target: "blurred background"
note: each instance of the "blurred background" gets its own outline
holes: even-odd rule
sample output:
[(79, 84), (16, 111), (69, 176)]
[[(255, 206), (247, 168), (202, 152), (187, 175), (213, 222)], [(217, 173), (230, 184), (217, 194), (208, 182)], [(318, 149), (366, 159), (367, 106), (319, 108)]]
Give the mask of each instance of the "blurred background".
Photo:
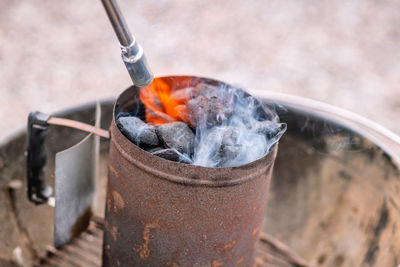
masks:
[[(267, 1), (211, 0), (149, 0), (145, 1), (119, 0), (120, 6), (134, 35), (143, 47), (153, 71), (157, 76), (184, 74), (203, 76), (222, 80), (245, 88), (267, 90), (298, 95), (332, 104), (355, 112), (375, 121), (400, 134), (399, 114), (400, 110), (400, 1), (394, 0), (313, 1), (309, 0)], [(120, 52), (117, 40), (100, 1), (54, 1), (50, 0), (32, 1), (0, 0), (0, 138), (4, 137), (25, 124), (28, 113), (34, 110), (51, 112), (98, 99), (116, 96), (132, 83), (120, 57)]]

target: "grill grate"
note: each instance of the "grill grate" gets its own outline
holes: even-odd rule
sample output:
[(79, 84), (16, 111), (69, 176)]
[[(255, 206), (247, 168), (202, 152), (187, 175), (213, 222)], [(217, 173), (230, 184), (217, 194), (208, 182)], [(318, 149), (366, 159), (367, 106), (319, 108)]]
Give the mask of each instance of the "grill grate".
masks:
[[(86, 231), (66, 245), (58, 249), (48, 245), (46, 252), (37, 260), (35, 266), (52, 267), (63, 267), (70, 266), (81, 267), (85, 266), (100, 267), (102, 260), (102, 251), (103, 229), (104, 229), (103, 220), (99, 218), (94, 218)], [(272, 238), (261, 232), (256, 253), (255, 267), (268, 267), (272, 266), (279, 267), (308, 266), (305, 261), (298, 256), (280, 241)]]

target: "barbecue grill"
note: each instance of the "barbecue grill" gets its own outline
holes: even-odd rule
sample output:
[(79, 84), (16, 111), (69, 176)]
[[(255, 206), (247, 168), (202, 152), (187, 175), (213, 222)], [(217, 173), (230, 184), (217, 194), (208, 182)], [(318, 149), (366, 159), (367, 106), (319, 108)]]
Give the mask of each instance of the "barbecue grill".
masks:
[[(324, 104), (291, 96), (254, 92), (254, 95), (270, 103), (278, 104), (278, 110), (281, 120), (288, 123), (288, 131), (280, 142), (280, 152), (277, 156), (264, 223), (258, 243), (255, 263), (259, 266), (292, 266), (309, 264), (323, 266), (392, 265), (399, 262), (399, 226), (399, 208), (398, 193), (400, 189), (399, 138), (383, 128), (360, 117)], [(49, 266), (100, 266), (102, 262), (102, 241), (104, 225), (105, 178), (107, 174), (108, 141), (103, 139), (100, 146), (100, 175), (98, 176), (95, 215), (86, 231), (73, 239), (69, 244), (58, 249), (53, 248), (53, 208), (46, 205), (36, 206), (26, 200), (24, 158), (26, 133), (22, 130), (2, 142), (0, 149), (1, 194), (0, 198), (2, 225), (1, 229), (0, 265), (13, 266), (34, 264)], [(55, 153), (76, 143), (85, 137), (84, 133), (69, 128), (51, 126), (45, 143), (49, 158), (45, 173), (53, 174)], [(95, 104), (89, 104), (58, 113), (57, 116), (93, 124)], [(102, 128), (108, 128), (112, 118), (112, 100), (101, 102), (102, 112)], [(53, 177), (48, 174), (50, 186), (54, 184)]]

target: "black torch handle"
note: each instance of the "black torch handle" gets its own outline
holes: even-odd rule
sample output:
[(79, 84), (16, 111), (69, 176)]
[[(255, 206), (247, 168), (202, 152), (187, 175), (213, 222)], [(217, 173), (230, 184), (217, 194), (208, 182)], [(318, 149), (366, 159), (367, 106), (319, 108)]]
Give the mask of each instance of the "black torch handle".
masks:
[(42, 204), (47, 202), (52, 193), (52, 188), (48, 185), (46, 183), (44, 168), (47, 158), (44, 143), (48, 126), (47, 121), (51, 116), (37, 111), (35, 112), (31, 112), (28, 117), (28, 127), (27, 131), (28, 135), (27, 160), (27, 175), (28, 199), (35, 204)]

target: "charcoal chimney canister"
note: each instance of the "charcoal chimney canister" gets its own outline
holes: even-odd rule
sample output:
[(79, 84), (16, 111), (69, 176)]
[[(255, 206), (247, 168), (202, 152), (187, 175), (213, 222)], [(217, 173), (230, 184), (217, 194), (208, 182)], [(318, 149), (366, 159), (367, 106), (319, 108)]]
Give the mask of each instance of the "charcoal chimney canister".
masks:
[[(139, 88), (134, 86), (124, 91), (118, 98), (114, 108), (113, 120), (110, 128), (111, 137), (108, 172), (109, 170), (106, 203), (106, 220), (103, 250), (103, 266), (252, 266), (254, 253), (263, 218), (272, 171), (277, 151), (277, 145), (264, 157), (248, 164), (236, 167), (211, 168), (169, 161), (146, 152), (127, 139), (120, 131), (115, 122), (116, 114), (128, 110), (137, 110), (140, 116), (142, 107), (139, 98)], [(200, 81), (205, 82), (221, 83), (216, 81), (206, 79)], [(185, 86), (193, 80), (188, 76)]]

